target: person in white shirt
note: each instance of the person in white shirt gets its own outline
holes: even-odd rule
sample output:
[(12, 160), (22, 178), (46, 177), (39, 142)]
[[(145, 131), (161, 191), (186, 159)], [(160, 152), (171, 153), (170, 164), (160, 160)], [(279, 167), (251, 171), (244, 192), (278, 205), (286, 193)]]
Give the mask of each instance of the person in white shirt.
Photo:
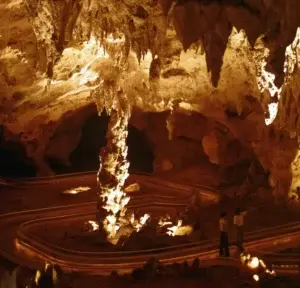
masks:
[(228, 223), (227, 216), (226, 212), (222, 212), (220, 215), (219, 225), (220, 231), (220, 239), (219, 254), (220, 258), (222, 256), (229, 257), (229, 250), (228, 231)]
[(240, 208), (237, 208), (235, 212), (234, 218), (233, 221), (236, 228), (237, 236), (237, 247), (240, 249), (241, 253), (244, 249), (243, 250), (244, 234), (244, 216), (245, 216), (247, 212), (241, 212)]

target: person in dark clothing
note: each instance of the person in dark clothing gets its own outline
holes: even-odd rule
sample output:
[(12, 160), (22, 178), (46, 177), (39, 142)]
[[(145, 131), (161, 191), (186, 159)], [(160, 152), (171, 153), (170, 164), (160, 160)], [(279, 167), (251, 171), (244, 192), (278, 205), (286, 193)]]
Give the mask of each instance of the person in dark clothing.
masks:
[(236, 228), (237, 236), (237, 246), (240, 250), (242, 252), (244, 251), (243, 247), (244, 237), (244, 216), (245, 216), (247, 212), (241, 212), (240, 208), (237, 208), (235, 212), (234, 219), (234, 221), (233, 221)]
[(228, 231), (228, 223), (227, 216), (226, 212), (222, 212), (220, 215), (219, 225), (220, 231), (220, 239), (219, 254), (220, 258), (222, 256), (229, 257), (229, 250)]
[(36, 277), (36, 283), (39, 288), (53, 288), (53, 266), (50, 264), (46, 263), (45, 268), (45, 270), (40, 273), (40, 277)]

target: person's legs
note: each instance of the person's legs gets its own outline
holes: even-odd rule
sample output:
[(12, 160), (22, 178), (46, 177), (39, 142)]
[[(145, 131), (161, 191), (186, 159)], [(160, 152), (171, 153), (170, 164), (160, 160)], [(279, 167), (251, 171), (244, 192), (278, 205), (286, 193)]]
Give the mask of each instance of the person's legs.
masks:
[(223, 232), (220, 232), (220, 238), (219, 251), (219, 255), (220, 257), (224, 255), (224, 243), (223, 243), (224, 241)]
[(244, 227), (242, 226), (240, 226), (240, 233), (239, 231), (240, 235), (240, 250), (243, 251), (244, 250), (243, 246), (244, 242)]
[(241, 252), (242, 250), (243, 252), (243, 226), (238, 226), (237, 229), (237, 245)]
[(240, 227), (238, 226), (236, 226), (236, 231), (237, 235), (236, 233), (237, 237), (237, 247), (240, 248), (241, 243), (240, 239), (241, 241), (240, 236)]
[(229, 257), (230, 253), (229, 252), (229, 244), (228, 237), (228, 233), (224, 233), (223, 239), (224, 238), (223, 242), (224, 246), (223, 245), (224, 249), (223, 247), (225, 253), (225, 257)]

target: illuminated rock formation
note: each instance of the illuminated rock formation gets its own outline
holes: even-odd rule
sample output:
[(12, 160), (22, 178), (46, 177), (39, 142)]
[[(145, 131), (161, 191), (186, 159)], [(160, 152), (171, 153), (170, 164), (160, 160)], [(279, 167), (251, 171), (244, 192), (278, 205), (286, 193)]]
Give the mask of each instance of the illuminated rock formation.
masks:
[[(53, 173), (47, 162), (47, 157), (55, 158), (64, 163), (69, 164), (69, 157), (80, 137), (80, 129), (87, 118), (82, 109), (94, 103), (96, 94), (107, 93), (106, 101), (110, 99), (109, 93), (117, 87), (110, 85), (117, 79), (123, 95), (121, 106), (125, 103), (144, 112), (173, 111), (166, 124), (169, 134), (170, 142), (180, 149), (179, 141), (173, 139), (176, 132), (176, 110), (188, 113), (199, 113), (227, 127), (229, 134), (243, 146), (243, 150), (255, 155), (266, 171), (270, 172), (275, 194), (286, 195), (290, 189), (291, 183), (297, 183), (297, 173), (290, 170), (292, 161), (297, 166), (295, 158), (298, 149), (297, 136), (299, 132), (298, 102), (299, 72), (298, 66), (299, 46), (300, 4), (298, 0), (281, 1), (269, 0), (220, 1), (126, 0), (81, 1), (53, 0), (3, 0), (0, 4), (0, 122), (3, 126), (5, 139), (17, 142), (24, 146), (29, 160), (37, 167), (40, 176)], [(176, 149), (170, 153), (159, 152), (155, 160), (157, 170), (180, 169), (180, 161), (172, 159)], [(100, 112), (106, 106), (101, 99), (96, 101)], [(73, 129), (75, 135), (60, 132)], [(57, 149), (64, 143), (72, 142), (63, 149)], [(155, 147), (156, 151), (172, 146), (163, 144), (165, 148)], [(77, 118), (76, 123), (68, 119)], [(191, 131), (198, 129), (189, 127)]]
[(128, 172), (129, 163), (126, 158), (127, 156), (127, 147), (126, 143), (128, 124), (128, 119), (129, 115), (123, 115), (114, 110), (111, 112), (107, 136), (107, 145), (101, 156), (101, 166), (98, 173), (99, 191), (99, 197), (103, 201), (99, 203), (108, 213), (104, 221), (104, 228), (109, 233), (108, 238), (114, 238), (121, 225), (126, 212), (126, 206), (130, 199), (123, 190), (125, 181), (129, 175)]

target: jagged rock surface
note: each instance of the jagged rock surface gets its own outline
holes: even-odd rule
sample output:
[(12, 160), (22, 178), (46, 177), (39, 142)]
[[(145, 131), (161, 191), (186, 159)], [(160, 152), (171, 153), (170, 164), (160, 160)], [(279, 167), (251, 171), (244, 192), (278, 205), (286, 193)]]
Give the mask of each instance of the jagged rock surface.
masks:
[[(288, 78), (284, 73), (286, 47), (292, 43), (300, 23), (300, 2), (296, 0), (281, 1), (269, 0), (219, 1), (127, 0), (123, 1), (107, 0), (37, 0), (3, 0), (0, 4), (0, 121), (4, 127), (5, 139), (21, 142), (42, 175), (52, 173), (44, 157), (55, 157), (67, 164), (70, 153), (78, 140), (80, 127), (87, 117), (81, 114), (82, 107), (88, 106), (96, 100), (99, 110), (119, 97), (108, 91), (121, 91), (126, 97), (117, 104), (122, 106), (127, 102), (143, 111), (153, 112), (177, 109), (199, 112), (225, 125), (232, 136), (255, 154), (266, 170), (270, 171), (272, 180), (279, 194), (285, 194), (294, 180), (289, 168), (298, 150), (296, 135), (299, 131), (299, 120), (297, 116), (299, 75), (298, 67), (299, 43), (294, 43), (289, 61), (294, 61), (292, 72), (287, 70)], [(262, 61), (261, 57), (265, 57), (265, 70), (274, 74), (276, 87), (283, 85), (279, 106), (279, 114), (273, 125), (265, 127), (264, 112), (270, 100), (270, 95), (259, 90), (257, 79)], [(69, 120), (69, 127), (78, 127), (75, 138), (68, 136), (73, 145), (62, 154), (56, 152), (63, 135), (61, 125), (67, 118), (78, 117), (73, 115), (81, 115), (76, 124)], [(176, 133), (176, 120), (173, 125), (171, 116), (166, 126), (175, 125), (168, 134)], [(255, 46), (259, 37), (263, 46), (261, 51)], [(128, 60), (122, 63), (123, 71), (119, 69), (119, 58)], [(269, 56), (263, 55), (264, 49), (269, 49)], [(292, 138), (283, 129), (295, 133)], [(170, 168), (170, 163), (163, 164)]]

